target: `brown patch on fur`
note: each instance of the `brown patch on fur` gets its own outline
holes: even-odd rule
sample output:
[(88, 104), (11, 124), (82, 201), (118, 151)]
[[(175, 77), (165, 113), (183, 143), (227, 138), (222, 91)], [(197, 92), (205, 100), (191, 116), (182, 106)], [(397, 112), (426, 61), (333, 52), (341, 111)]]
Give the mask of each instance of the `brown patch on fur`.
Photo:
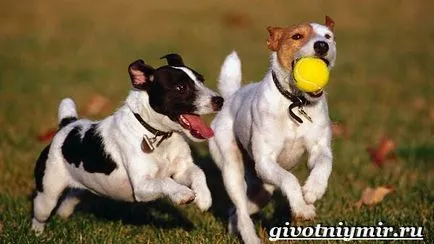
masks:
[(273, 51), (277, 51), (279, 47), (279, 40), (280, 40), (283, 33), (283, 28), (277, 27), (273, 27), (269, 26), (268, 25), (267, 30), (269, 33), (269, 38), (268, 38), (266, 43), (268, 48)]
[(334, 28), (335, 24), (334, 20), (332, 18), (328, 16), (326, 16), (325, 19), (325, 25), (333, 32), (334, 32)]
[[(270, 36), (267, 40), (267, 47), (271, 50), (277, 52), (278, 60), (282, 67), (287, 71), (291, 71), (291, 64), (297, 51), (304, 45), (309, 41), (313, 34), (313, 30), (310, 24), (302, 24), (298, 25), (284, 28), (280, 27), (267, 27)], [(294, 38), (296, 34), (301, 34), (301, 39)]]

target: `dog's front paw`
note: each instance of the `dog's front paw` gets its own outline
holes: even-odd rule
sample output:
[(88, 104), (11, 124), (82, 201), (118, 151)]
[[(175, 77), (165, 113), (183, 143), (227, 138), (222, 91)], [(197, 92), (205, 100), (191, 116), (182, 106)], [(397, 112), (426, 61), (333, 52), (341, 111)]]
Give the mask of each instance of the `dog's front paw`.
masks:
[(302, 188), (304, 199), (307, 204), (312, 204), (317, 200), (321, 198), (324, 194), (326, 189), (326, 186), (322, 186), (322, 185), (318, 183), (312, 184), (309, 183), (311, 182), (307, 182)]
[(209, 193), (203, 194), (198, 194), (197, 193), (196, 198), (194, 201), (201, 211), (205, 211), (209, 209), (211, 207), (212, 203), (211, 193), (207, 192)]
[(32, 224), (31, 228), (33, 232), (34, 232), (36, 236), (40, 236), (43, 233), (45, 224), (38, 221), (34, 218), (32, 220)]
[(316, 214), (314, 205), (310, 204), (306, 204), (302, 206), (297, 208), (294, 208), (293, 211), (293, 215), (294, 219), (299, 220), (310, 220), (315, 218)]
[(211, 193), (210, 193), (208, 189), (206, 191), (196, 192), (196, 196), (195, 201), (196, 205), (198, 206), (201, 211), (205, 211), (209, 209), (211, 207), (212, 203)]
[(196, 195), (195, 194), (191, 189), (185, 186), (183, 186), (176, 192), (175, 192), (172, 194), (170, 196), (171, 201), (175, 203), (180, 205), (185, 204), (187, 204), (195, 200)]

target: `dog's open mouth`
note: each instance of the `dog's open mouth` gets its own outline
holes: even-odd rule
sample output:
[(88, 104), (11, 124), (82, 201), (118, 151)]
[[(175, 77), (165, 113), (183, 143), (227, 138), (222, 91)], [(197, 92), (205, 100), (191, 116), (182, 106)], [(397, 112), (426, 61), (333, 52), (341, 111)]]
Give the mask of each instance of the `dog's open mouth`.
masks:
[(315, 98), (320, 97), (323, 93), (323, 89), (322, 89), (320, 90), (319, 90), (315, 92), (307, 92), (307, 93), (310, 97), (314, 97)]
[(182, 114), (178, 117), (178, 121), (182, 127), (190, 131), (190, 134), (196, 138), (201, 139), (206, 139), (211, 138), (214, 134), (213, 130), (208, 126), (201, 116), (194, 114)]
[(320, 58), (321, 60), (325, 62), (328, 67), (330, 63), (328, 59), (321, 57)]

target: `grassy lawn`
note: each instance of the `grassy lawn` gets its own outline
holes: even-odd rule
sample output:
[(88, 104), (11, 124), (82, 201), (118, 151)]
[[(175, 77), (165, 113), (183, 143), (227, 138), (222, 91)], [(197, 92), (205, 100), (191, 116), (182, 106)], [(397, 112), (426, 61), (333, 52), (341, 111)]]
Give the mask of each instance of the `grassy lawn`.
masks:
[[(296, 4), (288, 1), (161, 1), (157, 2), (108, 0), (98, 3), (91, 1), (16, 1), (6, 0), (0, 2), (0, 243), (228, 243), (239, 242), (238, 238), (227, 233), (226, 212), (230, 203), (225, 193), (219, 172), (208, 155), (206, 144), (192, 144), (198, 164), (205, 170), (213, 196), (213, 205), (210, 211), (202, 213), (194, 206), (174, 206), (166, 199), (150, 203), (131, 204), (121, 203), (89, 195), (78, 211), (67, 221), (54, 216), (49, 222), (43, 236), (35, 237), (30, 230), (31, 198), (34, 187), (33, 170), (35, 161), (45, 144), (37, 141), (36, 136), (56, 124), (58, 104), (63, 97), (73, 97), (80, 110), (95, 93), (110, 98), (113, 109), (123, 102), (130, 85), (126, 69), (130, 62), (140, 57), (157, 66), (163, 63), (158, 58), (170, 52), (177, 52), (183, 55), (188, 65), (203, 73), (210, 87), (214, 88), (221, 62), (230, 51), (237, 50), (243, 62), (243, 80), (261, 80), (268, 67), (268, 52), (265, 45), (267, 25), (289, 25), (306, 21), (322, 22), (326, 13), (336, 21), (336, 34), (338, 49), (337, 63), (327, 90), (331, 119), (347, 128), (348, 138), (336, 137), (333, 142), (334, 166), (326, 195), (316, 203), (317, 215), (316, 220), (299, 223), (304, 226), (322, 224), (335, 226), (340, 220), (349, 225), (375, 225), (379, 221), (391, 226), (424, 226), (425, 242), (434, 243), (434, 71), (434, 22), (432, 18), (433, 1), (304, 1)], [(282, 226), (289, 218), (289, 205), (279, 193), (256, 219), (257, 229), (264, 241), (268, 239), (269, 226)], [(380, 168), (372, 163), (366, 150), (367, 146), (374, 146), (386, 134), (396, 143), (396, 158)], [(375, 206), (356, 208), (355, 204), (366, 187), (376, 187), (382, 185), (391, 185), (396, 190)], [(306, 165), (302, 163), (294, 170), (302, 182), (307, 175)], [(98, 119), (108, 114), (101, 114), (93, 118)]]

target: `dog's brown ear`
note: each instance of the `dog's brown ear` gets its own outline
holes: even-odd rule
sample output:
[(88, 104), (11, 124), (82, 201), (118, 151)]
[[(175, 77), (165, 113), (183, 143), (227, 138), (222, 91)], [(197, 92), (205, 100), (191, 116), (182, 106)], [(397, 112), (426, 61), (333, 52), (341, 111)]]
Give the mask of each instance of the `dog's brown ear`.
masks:
[(268, 48), (273, 51), (277, 51), (279, 47), (279, 43), (281, 38), (283, 34), (283, 29), (279, 27), (274, 27), (268, 26), (267, 29), (268, 33), (269, 31), (269, 36), (266, 43)]
[(133, 87), (143, 90), (145, 89), (149, 82), (152, 82), (153, 78), (154, 68), (146, 64), (145, 63), (142, 59), (139, 59), (130, 64), (128, 70)]
[(325, 18), (325, 25), (332, 31), (334, 31), (335, 22), (334, 21), (331, 17), (327, 16)]

